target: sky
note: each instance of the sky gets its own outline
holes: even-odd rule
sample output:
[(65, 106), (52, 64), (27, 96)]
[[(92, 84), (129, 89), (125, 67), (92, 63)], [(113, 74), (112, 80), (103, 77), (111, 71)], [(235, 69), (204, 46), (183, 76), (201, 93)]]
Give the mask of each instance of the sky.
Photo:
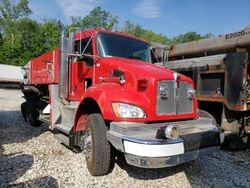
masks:
[(119, 27), (129, 19), (132, 23), (141, 25), (145, 29), (151, 30), (157, 33), (161, 33), (170, 38), (190, 31), (194, 31), (203, 35), (207, 33), (211, 33), (215, 35), (219, 35), (238, 31), (250, 24), (250, 0), (30, 0), (29, 5), (33, 12), (33, 13), (30, 17), (38, 21), (41, 21), (46, 18), (60, 19), (63, 23), (70, 24), (70, 16), (83, 17), (87, 15), (92, 9), (98, 6), (118, 17), (120, 23)]

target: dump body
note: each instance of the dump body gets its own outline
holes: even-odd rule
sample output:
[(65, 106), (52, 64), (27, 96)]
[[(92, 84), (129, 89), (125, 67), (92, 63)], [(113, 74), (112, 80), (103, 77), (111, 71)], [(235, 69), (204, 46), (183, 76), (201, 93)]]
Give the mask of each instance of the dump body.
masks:
[(224, 103), (227, 108), (231, 110), (238, 111), (249, 111), (249, 105), (250, 100), (249, 96), (248, 75), (248, 67), (249, 61), (248, 56), (248, 52), (235, 52), (231, 53), (217, 55), (207, 56), (203, 57), (169, 61), (167, 64), (168, 68), (179, 72), (187, 75), (194, 80), (196, 85), (196, 89), (197, 99), (200, 101), (204, 101), (217, 102)]
[(28, 64), (29, 64), (29, 69), (28, 67), (30, 77), (29, 82), (31, 84), (58, 84), (59, 82), (59, 49), (55, 49), (55, 50), (50, 51), (38, 57), (31, 60)]
[(169, 60), (198, 57), (224, 53), (236, 51), (236, 49), (244, 48), (248, 47), (249, 49), (250, 41), (250, 25), (244, 29), (238, 32), (226, 34), (227, 35), (222, 35), (217, 37), (204, 39), (175, 45), (170, 46), (168, 56)]
[[(249, 26), (238, 32), (227, 34), (212, 38), (198, 40), (182, 44), (173, 45), (167, 48), (168, 54), (168, 60), (165, 65), (166, 68), (179, 72), (191, 78), (194, 82), (196, 91), (196, 95), (199, 102), (199, 108), (203, 109), (211, 113), (217, 121), (229, 135), (245, 135), (250, 132), (249, 125), (250, 106), (249, 69), (250, 35), (250, 28)], [(156, 51), (160, 49), (155, 47)], [(247, 141), (247, 137), (245, 137), (245, 142)], [(242, 126), (242, 130), (238, 128)]]

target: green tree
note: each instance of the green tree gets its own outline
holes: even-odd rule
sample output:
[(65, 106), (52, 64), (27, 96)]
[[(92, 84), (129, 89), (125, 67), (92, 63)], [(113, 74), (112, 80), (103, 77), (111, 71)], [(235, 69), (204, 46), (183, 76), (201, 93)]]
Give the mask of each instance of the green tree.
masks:
[(21, 0), (17, 1), (9, 0), (1, 0), (0, 3), (0, 25), (1, 31), (0, 31), (3, 37), (2, 42), (2, 44), (0, 54), (0, 63), (13, 64), (19, 64), (22, 62), (22, 58), (26, 52), (26, 50), (29, 48), (25, 48), (25, 44), (27, 46), (26, 40), (23, 40), (23, 37), (27, 35), (27, 32), (29, 32), (29, 27), (24, 27), (28, 25), (24, 23), (23, 24), (23, 19), (32, 13), (32, 12), (28, 6), (28, 0)]
[(43, 46), (43, 42), (41, 34), (41, 25), (35, 21), (27, 18), (25, 18), (17, 21), (17, 27), (18, 31), (19, 39), (18, 43), (20, 44), (18, 49), (15, 49), (17, 53), (20, 58), (17, 60), (19, 61), (14, 64), (22, 65), (26, 64), (30, 59), (35, 57), (44, 53)]
[(28, 6), (29, 1), (27, 0), (19, 0), (16, 4), (16, 1), (10, 0), (1, 0), (0, 3), (0, 24), (2, 32), (6, 32), (5, 33), (13, 31), (15, 26), (15, 21), (19, 20), (18, 19), (26, 17), (32, 13), (31, 9)]
[(213, 36), (211, 33), (206, 34), (203, 36), (195, 32), (188, 32), (184, 34), (182, 34), (172, 38), (171, 40), (171, 44), (176, 44), (188, 42), (202, 39), (207, 38), (209, 38)]
[(169, 44), (170, 41), (165, 35), (156, 33), (150, 30), (143, 29), (139, 24), (134, 24), (129, 21), (127, 21), (126, 20), (125, 25), (121, 30), (121, 31), (131, 35), (135, 36), (139, 38), (141, 38), (150, 43), (154, 42), (164, 44)]
[[(43, 52), (51, 50), (55, 48), (59, 47), (60, 33), (58, 25), (57, 20), (53, 19), (44, 19), (43, 23), (40, 26), (40, 34), (39, 34), (42, 39), (43, 49), (41, 50), (45, 51)], [(39, 45), (38, 43), (37, 45)]]
[(1, 0), (0, 5), (0, 11), (1, 15), (4, 19), (13, 20), (15, 21), (16, 20), (20, 18), (25, 17), (31, 14), (32, 12), (30, 8), (28, 6), (29, 1), (27, 0), (20, 0), (16, 3), (12, 0)]
[(215, 36), (211, 33), (208, 33), (203, 36), (202, 37), (203, 39), (207, 38), (211, 38)]
[(29, 53), (32, 46), (31, 40), (34, 35), (38, 30), (38, 25), (35, 21), (25, 18), (19, 20), (15, 22), (15, 26), (16, 32), (15, 30), (14, 34), (15, 37), (13, 39), (13, 34), (6, 33), (4, 36), (2, 48), (0, 54), (0, 63), (2, 63), (20, 65), (24, 64), (25, 60), (27, 64), (27, 62), (30, 57)]
[(71, 17), (71, 26), (78, 27), (80, 27), (84, 29), (90, 29), (94, 28), (103, 29), (113, 30), (117, 28), (118, 22), (118, 18), (110, 13), (104, 10), (100, 7), (96, 7), (86, 16), (82, 18), (80, 17)]

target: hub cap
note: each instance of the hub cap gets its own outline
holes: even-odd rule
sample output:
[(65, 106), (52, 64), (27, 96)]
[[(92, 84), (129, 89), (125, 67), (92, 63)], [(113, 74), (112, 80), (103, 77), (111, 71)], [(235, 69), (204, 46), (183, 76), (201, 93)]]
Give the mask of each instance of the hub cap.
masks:
[(90, 160), (92, 159), (92, 151), (93, 153), (92, 144), (92, 139), (91, 132), (90, 128), (88, 128), (85, 133), (84, 142), (84, 152), (87, 159)]

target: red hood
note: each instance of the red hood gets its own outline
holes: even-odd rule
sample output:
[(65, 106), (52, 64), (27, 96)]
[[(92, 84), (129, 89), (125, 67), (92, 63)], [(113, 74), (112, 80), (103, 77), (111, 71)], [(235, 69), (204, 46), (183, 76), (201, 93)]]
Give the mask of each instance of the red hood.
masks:
[[(125, 73), (130, 73), (135, 78), (145, 78), (157, 80), (174, 80), (174, 76), (173, 75), (174, 71), (152, 64), (143, 61), (131, 59), (121, 58), (104, 58), (99, 60), (105, 64), (109, 64), (109, 66), (120, 70), (124, 72)], [(182, 82), (183, 81), (190, 83), (193, 83), (191, 79), (183, 75), (182, 74), (180, 78)]]
[[(104, 110), (110, 109), (107, 113), (103, 112), (104, 114), (108, 114), (106, 118), (112, 120), (125, 121), (122, 118), (118, 119), (113, 117), (113, 112), (110, 107), (110, 103), (115, 102), (121, 102), (134, 105), (139, 107), (143, 109), (147, 115), (147, 119), (140, 119), (136, 120), (137, 121), (158, 121), (173, 120), (188, 119), (192, 118), (197, 117), (196, 110), (197, 104), (195, 99), (193, 106), (193, 111), (188, 114), (176, 114), (158, 115), (156, 114), (157, 100), (157, 95), (158, 81), (163, 80), (174, 80), (174, 71), (169, 70), (152, 64), (138, 60), (129, 59), (121, 58), (100, 58), (95, 64), (95, 84), (99, 86), (89, 88), (95, 89), (102, 88), (99, 92), (98, 99), (99, 101), (103, 100), (105, 104)], [(112, 79), (116, 72), (117, 76), (123, 73), (125, 77), (125, 84), (121, 84), (117, 79)], [(145, 90), (138, 90), (139, 80), (143, 80), (146, 79)], [(191, 79), (183, 75), (179, 77), (181, 81), (186, 82), (193, 84)], [(126, 119), (126, 121), (135, 121), (136, 119)]]

